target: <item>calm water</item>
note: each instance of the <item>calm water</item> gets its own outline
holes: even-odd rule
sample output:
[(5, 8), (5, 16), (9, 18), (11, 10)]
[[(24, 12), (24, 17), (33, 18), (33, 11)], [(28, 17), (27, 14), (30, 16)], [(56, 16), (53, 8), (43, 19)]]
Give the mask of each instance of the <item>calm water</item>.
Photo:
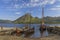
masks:
[[(40, 25), (41, 24), (31, 24), (28, 26), (36, 28), (35, 29), (35, 30), (34, 34), (30, 35), (30, 37), (35, 38), (41, 37), (41, 34), (39, 29)], [(0, 26), (7, 27), (17, 27), (22, 28), (26, 25), (24, 24), (0, 24)], [(43, 36), (48, 36), (48, 34), (47, 29), (45, 32), (44, 30)]]

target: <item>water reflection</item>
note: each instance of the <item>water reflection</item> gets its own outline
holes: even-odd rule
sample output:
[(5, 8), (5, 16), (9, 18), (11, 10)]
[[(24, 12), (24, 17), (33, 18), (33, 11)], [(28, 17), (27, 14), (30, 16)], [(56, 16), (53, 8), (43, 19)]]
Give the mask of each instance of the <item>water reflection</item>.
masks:
[[(28, 35), (25, 35), (31, 38), (37, 38), (41, 37), (41, 34), (38, 26), (33, 27), (35, 28), (34, 31), (35, 32)], [(47, 30), (43, 32), (42, 36), (44, 37), (48, 36), (48, 34)]]

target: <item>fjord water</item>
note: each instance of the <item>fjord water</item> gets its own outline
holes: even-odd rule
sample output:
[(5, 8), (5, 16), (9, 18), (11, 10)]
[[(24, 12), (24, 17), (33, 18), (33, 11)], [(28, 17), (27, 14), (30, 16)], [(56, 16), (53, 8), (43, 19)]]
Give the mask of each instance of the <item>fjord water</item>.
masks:
[[(41, 34), (39, 28), (40, 28), (40, 24), (29, 24), (30, 29), (32, 27), (34, 27), (34, 33), (28, 37), (36, 38), (41, 37)], [(22, 28), (26, 25), (24, 24), (0, 24), (0, 28), (1, 26), (4, 27), (15, 27)], [(46, 37), (44, 36), (48, 36), (48, 31), (47, 30), (43, 32), (43, 36)]]

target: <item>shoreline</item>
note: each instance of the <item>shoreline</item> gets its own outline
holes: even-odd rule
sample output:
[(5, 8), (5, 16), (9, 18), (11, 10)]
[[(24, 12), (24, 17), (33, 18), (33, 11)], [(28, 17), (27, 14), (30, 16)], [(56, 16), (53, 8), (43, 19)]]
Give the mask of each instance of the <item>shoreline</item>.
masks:
[(0, 40), (60, 40), (60, 35), (52, 34), (48, 35), (50, 36), (39, 38), (26, 38), (19, 36), (20, 37), (16, 36), (10, 36), (4, 35), (6, 36), (0, 36)]
[(5, 30), (12, 30), (13, 29), (14, 30), (16, 28), (12, 27), (3, 27), (1, 28), (0, 26), (0, 31)]
[[(38, 38), (26, 38), (21, 36), (17, 36), (7, 35), (0, 35), (0, 40), (60, 40), (60, 35), (58, 34), (53, 33), (56, 31), (58, 32), (58, 29), (60, 32), (59, 28), (60, 30), (60, 27), (55, 27), (52, 28), (53, 29), (49, 34), (47, 37), (44, 37), (40, 38), (42, 37)], [(6, 28), (8, 27), (4, 27), (4, 31), (6, 29), (14, 29), (14, 27), (12, 28), (10, 27)], [(54, 28), (55, 28), (57, 29), (55, 30)], [(50, 29), (51, 27), (48, 28)]]

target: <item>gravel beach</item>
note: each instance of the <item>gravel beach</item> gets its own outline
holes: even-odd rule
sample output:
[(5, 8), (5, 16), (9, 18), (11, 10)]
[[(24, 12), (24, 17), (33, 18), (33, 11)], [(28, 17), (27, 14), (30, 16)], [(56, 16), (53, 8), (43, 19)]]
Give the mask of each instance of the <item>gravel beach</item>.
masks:
[(0, 36), (0, 40), (60, 40), (60, 35), (52, 34), (48, 35), (50, 36), (39, 38), (25, 38), (18, 36), (12, 36), (6, 35)]

